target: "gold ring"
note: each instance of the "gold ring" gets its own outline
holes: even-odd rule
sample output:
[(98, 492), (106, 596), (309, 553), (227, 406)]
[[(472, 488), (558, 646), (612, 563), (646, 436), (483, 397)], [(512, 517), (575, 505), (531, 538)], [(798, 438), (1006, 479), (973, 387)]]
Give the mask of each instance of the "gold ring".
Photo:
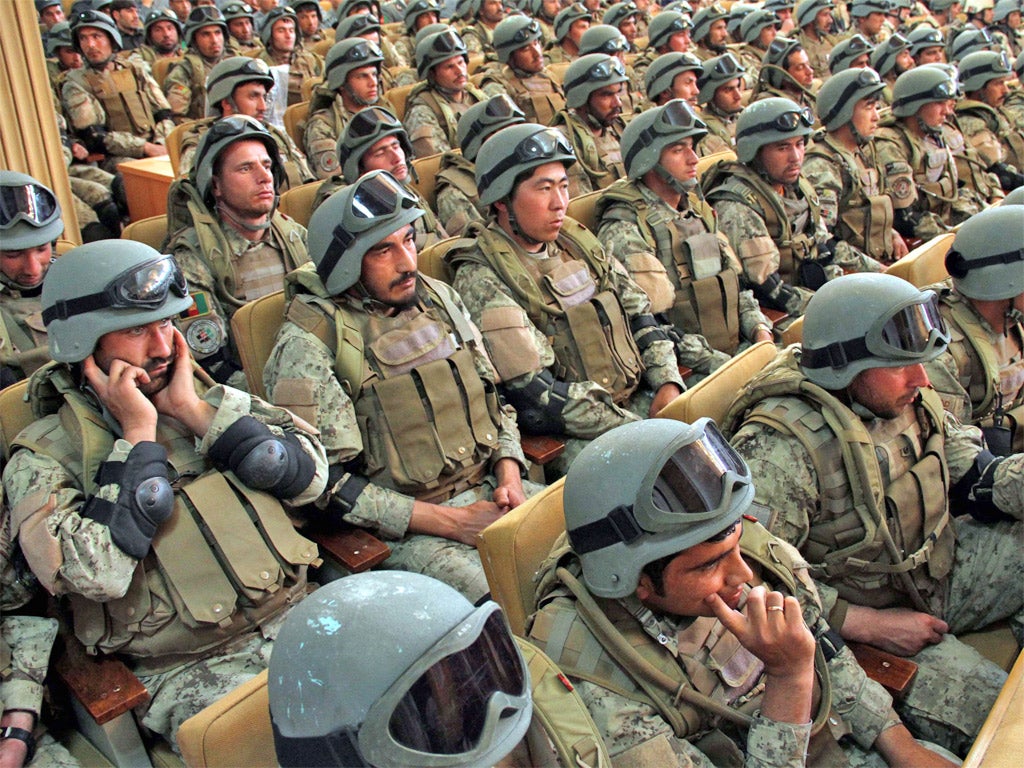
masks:
[(767, 606), (766, 609), (768, 611), (780, 611), (778, 612), (784, 611), (784, 607), (782, 606), (778, 606), (775, 605), (771, 606)]

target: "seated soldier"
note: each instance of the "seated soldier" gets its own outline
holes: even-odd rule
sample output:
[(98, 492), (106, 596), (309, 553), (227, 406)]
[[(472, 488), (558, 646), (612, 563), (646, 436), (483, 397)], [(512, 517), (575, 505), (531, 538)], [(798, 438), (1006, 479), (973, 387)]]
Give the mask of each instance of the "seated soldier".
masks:
[(318, 0), (295, 0), (291, 4), (296, 16), (296, 25), (300, 46), (306, 51), (312, 53), (315, 46), (319, 43), (330, 38), (323, 26), (323, 11)]
[(708, 59), (699, 74), (697, 102), (701, 107), (701, 117), (708, 129), (708, 136), (700, 143), (699, 152), (702, 156), (735, 149), (736, 122), (744, 107), (744, 69), (730, 52), (721, 56)]
[(625, 68), (630, 84), (629, 90), (622, 95), (623, 107), (623, 115), (630, 116), (639, 110), (644, 97), (642, 92), (638, 90), (633, 90), (633, 83), (637, 82), (638, 78), (631, 65), (626, 58), (626, 53), (628, 46), (626, 39), (617, 28), (604, 24), (590, 26), (583, 34), (580, 43), (580, 56), (596, 53), (600, 53), (615, 57), (622, 63)]
[(762, 62), (760, 71), (750, 99), (751, 103), (763, 99), (775, 97), (787, 98), (813, 111), (815, 106), (813, 91), (813, 71), (810, 66), (807, 54), (798, 41), (778, 36), (769, 47)]
[(671, 52), (660, 56), (652, 62), (644, 77), (644, 90), (649, 101), (656, 106), (663, 105), (674, 99), (682, 99), (695, 108), (699, 91), (698, 81), (704, 65), (694, 54)]
[(697, 11), (692, 21), (691, 39), (695, 45), (693, 51), (702, 61), (726, 53), (729, 38), (727, 24), (729, 13), (722, 6), (715, 4), (710, 4)]
[(371, 13), (358, 13), (339, 20), (335, 30), (336, 42), (347, 38), (360, 37), (368, 40), (376, 45), (381, 49), (383, 57), (383, 67), (382, 74), (384, 90), (393, 87), (393, 83), (387, 79), (391, 76), (385, 73), (395, 71), (411, 66), (414, 62), (398, 53), (394, 45), (387, 36), (383, 34), (380, 22), (376, 16)]
[(870, 66), (870, 57), (874, 49), (872, 45), (859, 33), (842, 40), (834, 46), (829, 58), (829, 73), (833, 75), (848, 69), (865, 68)]
[(289, 408), (319, 427), (330, 465), (330, 490), (315, 517), (363, 526), (390, 540), (392, 552), (385, 567), (418, 572), (443, 580), (475, 602), (489, 591), (475, 547), (479, 530), (526, 498), (522, 476), (525, 466), (513, 409), (498, 402), (495, 372), (458, 295), (448, 286), (418, 273), (412, 223), (423, 215), (414, 198), (386, 171), (372, 171), (329, 198), (310, 218), (312, 264), (288, 276), (286, 320), (264, 370), (264, 384), (273, 402)]
[(143, 44), (133, 50), (132, 55), (141, 59), (151, 66), (159, 59), (170, 59), (179, 58), (182, 54), (181, 42), (184, 34), (184, 28), (182, 23), (173, 12), (167, 9), (161, 10), (154, 9), (149, 11), (144, 20), (144, 33)]
[(833, 0), (800, 0), (796, 7), (796, 23), (797, 33), (789, 35), (798, 41), (808, 56), (808, 61), (813, 73), (813, 77), (824, 79), (829, 76), (828, 61), (830, 52), (839, 39), (833, 34), (835, 24), (833, 12), (836, 7)]
[(939, 29), (923, 24), (908, 32), (907, 38), (910, 48), (910, 52), (916, 66), (932, 63), (946, 63), (945, 42), (942, 33)]
[(395, 41), (395, 47), (399, 54), (408, 62), (416, 61), (417, 33), (423, 28), (440, 22), (441, 8), (435, 0), (412, 0), (405, 5), (403, 16), (404, 34)]
[(513, 99), (529, 120), (547, 125), (557, 112), (566, 105), (561, 87), (546, 69), (540, 41), (542, 31), (536, 21), (524, 16), (510, 16), (497, 25), (494, 31), (493, 42), (498, 61), (502, 66), (487, 72), (481, 81), (481, 88), (487, 96), (492, 96), (507, 93)]
[(739, 60), (746, 70), (744, 77), (745, 86), (749, 89), (754, 88), (758, 80), (761, 66), (768, 49), (778, 34), (779, 22), (774, 13), (762, 8), (746, 15), (740, 26), (740, 32), (743, 44), (738, 50)]
[(164, 92), (172, 109), (173, 118), (176, 124), (203, 118), (207, 114), (206, 82), (214, 65), (227, 56), (225, 42), (227, 35), (227, 26), (222, 14), (216, 7), (196, 7), (185, 22), (184, 39), (186, 50), (183, 58), (172, 66), (163, 84)]
[(143, 25), (140, 18), (139, 7), (136, 0), (111, 0), (107, 7), (107, 11), (115, 22), (121, 34), (124, 47), (123, 50), (129, 51), (137, 48), (143, 44), (144, 38)]
[(899, 75), (915, 66), (910, 50), (909, 43), (903, 35), (898, 33), (892, 35), (883, 43), (876, 47), (870, 56), (869, 64), (879, 75), (886, 85), (885, 101), (890, 104), (892, 100), (892, 87)]
[(589, 28), (593, 20), (593, 14), (581, 2), (574, 2), (558, 12), (553, 25), (553, 40), (545, 49), (544, 53), (550, 63), (570, 62), (578, 58), (580, 45), (583, 33)]
[(886, 14), (890, 6), (889, 0), (849, 0), (848, 9), (852, 24), (852, 37), (859, 33), (870, 45), (876, 45), (887, 40), (888, 34), (885, 28)]
[(540, 23), (542, 31), (542, 43), (545, 50), (555, 42), (554, 25), (557, 13), (561, 10), (564, 4), (561, 0), (529, 0), (524, 6), (525, 12)]
[(587, 705), (616, 764), (670, 766), (744, 765), (750, 768), (777, 766), (874, 765), (955, 766), (917, 743), (892, 710), (892, 697), (864, 674), (850, 650), (824, 620), (820, 600), (798, 552), (769, 534), (752, 514), (754, 492), (750, 471), (708, 418), (693, 425), (659, 418), (617, 428), (591, 442), (570, 468), (562, 495), (567, 533), (559, 538), (538, 573), (537, 606), (526, 635), (566, 672)]
[(661, 11), (652, 20), (647, 45), (633, 61), (633, 72), (636, 79), (632, 85), (632, 90), (641, 90), (648, 69), (655, 59), (667, 53), (687, 53), (691, 46), (690, 32), (692, 27), (689, 17), (681, 13), (673, 11)]
[(265, 48), (256, 33), (253, 10), (251, 6), (243, 0), (230, 0), (221, 6), (228, 31), (228, 36), (225, 42), (228, 55), (233, 56), (243, 55), (256, 56)]
[(638, 27), (639, 11), (637, 5), (630, 0), (610, 5), (602, 16), (601, 23), (618, 29), (624, 36), (629, 46), (628, 52), (635, 54), (639, 52), (636, 42), (638, 35)]
[(483, 53), (492, 58), (496, 52), (492, 41), (494, 32), (498, 24), (505, 18), (503, 0), (469, 0), (468, 10), (468, 23), (459, 30), (470, 53)]
[(265, 49), (257, 56), (271, 67), (288, 65), (288, 86), (287, 105), (291, 106), (302, 101), (301, 88), (305, 80), (325, 76), (325, 62), (320, 56), (302, 47), (298, 40), (298, 26), (296, 12), (289, 5), (281, 5), (268, 13), (260, 29), (260, 37)]

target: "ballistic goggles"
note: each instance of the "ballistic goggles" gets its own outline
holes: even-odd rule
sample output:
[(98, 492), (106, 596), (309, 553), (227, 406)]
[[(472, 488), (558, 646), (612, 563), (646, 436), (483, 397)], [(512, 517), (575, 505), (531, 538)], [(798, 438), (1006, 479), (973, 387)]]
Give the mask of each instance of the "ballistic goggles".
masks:
[(709, 60), (703, 66), (704, 73), (703, 78), (706, 79), (713, 77), (717, 80), (731, 80), (745, 73), (746, 69), (740, 63), (731, 53), (727, 53)]
[(880, 48), (891, 54), (897, 53), (907, 48), (910, 44), (905, 37), (898, 33), (894, 33), (886, 40), (878, 45)]
[(861, 34), (857, 34), (848, 38), (846, 44), (842, 50), (845, 55), (851, 55), (855, 57), (865, 53), (869, 53), (873, 50), (873, 46)]
[(927, 90), (915, 92), (895, 100), (892, 105), (894, 110), (907, 104), (918, 102), (922, 104), (953, 99), (957, 97), (958, 89), (957, 84), (951, 80), (942, 80), (937, 83)]
[(574, 551), (581, 555), (619, 543), (629, 544), (647, 533), (668, 532), (681, 526), (713, 519), (729, 509), (734, 494), (741, 491), (751, 484), (751, 475), (746, 463), (724, 437), (710, 418), (703, 417), (692, 425), (701, 432), (695, 440), (679, 447), (662, 465), (647, 475), (641, 484), (632, 507), (620, 505), (603, 518), (570, 530), (568, 534)]
[(249, 5), (243, 2), (232, 2), (224, 5), (222, 11), (225, 18), (232, 20), (236, 17), (241, 16), (251, 16), (254, 12), (253, 8)]
[(610, 57), (602, 61), (595, 63), (579, 76), (564, 85), (564, 90), (567, 92), (586, 83), (606, 83), (610, 81), (620, 83), (626, 80), (626, 71), (622, 63), (616, 58)]
[(236, 68), (229, 71), (225, 71), (206, 83), (206, 88), (208, 92), (212, 90), (213, 86), (225, 80), (240, 77), (250, 76), (255, 80), (261, 80), (270, 82), (269, 90), (273, 87), (274, 79), (270, 72), (269, 67), (265, 62), (259, 59), (248, 57), (237, 57), (247, 59), (247, 61)]
[(338, 65), (356, 63), (373, 59), (382, 60), (383, 56), (380, 48), (369, 40), (361, 40), (353, 45), (337, 59), (330, 64), (332, 69)]
[(674, 99), (655, 109), (660, 110), (660, 114), (651, 125), (638, 133), (636, 140), (632, 142), (630, 150), (624, 158), (624, 164), (627, 168), (631, 167), (633, 158), (640, 152), (652, 145), (657, 135), (669, 135), (679, 134), (689, 131), (697, 131), (707, 134), (707, 126), (696, 114), (686, 101), (682, 99)]
[(380, 22), (376, 16), (371, 13), (369, 14), (357, 14), (353, 16), (339, 18), (335, 28), (340, 27), (342, 22), (347, 21), (348, 23), (346, 37), (357, 37), (370, 31), (381, 32), (381, 27)]
[(765, 56), (765, 62), (785, 68), (785, 61), (789, 54), (797, 48), (802, 47), (799, 41), (795, 39), (783, 37), (776, 37), (769, 46)]
[(914, 48), (916, 54), (927, 48), (939, 46), (944, 48), (945, 42), (941, 32), (936, 29), (930, 29), (926, 33), (924, 31), (911, 42)]
[(999, 54), (999, 58), (968, 69), (959, 69), (959, 79), (960, 83), (965, 83), (976, 75), (983, 74), (991, 74), (992, 78), (1003, 77), (1008, 77), (1014, 75), (1008, 56), (1004, 52)]
[(275, 23), (283, 18), (289, 18), (297, 23), (297, 15), (295, 10), (289, 5), (281, 5), (271, 10), (267, 15), (263, 23), (263, 28), (269, 28)]
[(432, 51), (442, 54), (464, 54), (468, 52), (464, 42), (458, 33), (453, 29), (449, 29), (432, 36), (432, 41), (430, 47)]
[(628, 2), (621, 5), (613, 16), (606, 20), (602, 19), (602, 22), (613, 26), (617, 26), (630, 18), (639, 15), (639, 10), (634, 2)]
[(187, 282), (179, 266), (169, 254), (135, 266), (113, 278), (102, 291), (70, 299), (62, 300), (43, 310), (42, 316), (45, 324), (102, 309), (157, 309), (163, 305), (169, 292), (180, 298), (188, 297)]
[(664, 29), (659, 31), (658, 41), (655, 41), (654, 48), (658, 45), (665, 44), (669, 38), (678, 33), (692, 30), (692, 25), (690, 21), (687, 17), (681, 15), (673, 19)]
[(190, 27), (194, 27), (203, 26), (211, 24), (225, 24), (224, 16), (218, 8), (211, 6), (197, 6), (191, 10), (186, 21)]
[(552, 128), (545, 128), (522, 140), (514, 149), (511, 154), (486, 173), (481, 176), (478, 185), (481, 189), (486, 189), (497, 179), (510, 169), (521, 164), (530, 163), (529, 167), (533, 167), (559, 155), (575, 157), (574, 151), (563, 134)]
[(809, 129), (814, 125), (815, 118), (810, 108), (803, 107), (794, 111), (787, 111), (777, 115), (768, 121), (758, 123), (748, 126), (737, 134), (737, 139), (768, 130), (774, 130), (784, 134), (796, 131), (802, 125)]
[(939, 312), (937, 295), (928, 290), (926, 300), (917, 299), (898, 308), (872, 327), (866, 336), (834, 343), (819, 349), (803, 348), (800, 366), (809, 369), (833, 368), (838, 370), (860, 359), (877, 358), (899, 361), (904, 360), (909, 365), (939, 347), (945, 347), (949, 342), (950, 337), (943, 319)]
[(533, 41), (541, 37), (541, 29), (537, 20), (531, 20), (530, 23), (515, 32), (503, 47), (508, 47), (515, 51), (515, 48)]
[(40, 184), (25, 184), (16, 186), (0, 186), (0, 230), (7, 230), (22, 220), (33, 227), (41, 228), (51, 223), (59, 217), (60, 213), (58, 202), (52, 191)]
[(263, 136), (270, 137), (269, 133), (263, 125), (253, 118), (243, 115), (233, 115), (216, 120), (211, 126), (207, 133), (208, 138), (204, 146), (211, 147), (216, 143), (224, 139), (254, 133)]
[(389, 112), (382, 108), (372, 107), (358, 111), (345, 129), (350, 137), (361, 140), (371, 137), (381, 135), (386, 131), (399, 130), (404, 131), (403, 125)]
[(616, 36), (610, 38), (595, 49), (587, 52), (592, 53), (602, 53), (613, 56), (619, 53), (623, 53), (629, 51), (629, 43), (620, 33)]
[(482, 113), (475, 118), (470, 125), (466, 135), (460, 143), (460, 148), (465, 152), (466, 148), (480, 135), (485, 133), (489, 134), (493, 126), (505, 126), (520, 122), (525, 122), (525, 115), (522, 111), (508, 95), (502, 94), (491, 98), (487, 101)]
[(945, 259), (945, 266), (950, 276), (959, 279), (965, 278), (970, 271), (992, 266), (1012, 264), (1016, 262), (1024, 262), (1024, 248), (1017, 249), (976, 259), (968, 259), (958, 251), (953, 250), (949, 251)]

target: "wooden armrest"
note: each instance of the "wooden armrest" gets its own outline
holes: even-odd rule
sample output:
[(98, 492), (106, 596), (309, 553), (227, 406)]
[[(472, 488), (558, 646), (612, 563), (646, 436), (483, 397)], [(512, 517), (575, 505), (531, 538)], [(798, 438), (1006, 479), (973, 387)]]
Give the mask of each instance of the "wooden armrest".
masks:
[(528, 460), (535, 464), (543, 465), (560, 456), (565, 451), (565, 443), (557, 438), (546, 436), (532, 436), (522, 435), (521, 440), (521, 447)]
[(149, 701), (151, 695), (131, 670), (118, 658), (107, 656), (89, 656), (80, 643), (73, 638), (65, 637), (64, 651), (55, 665), (55, 671), (69, 690), (88, 712), (98, 725), (103, 725), (130, 710)]
[(917, 673), (918, 665), (910, 660), (887, 652), (874, 646), (855, 642), (847, 642), (848, 645), (868, 677), (882, 685), (896, 699), (902, 699)]
[(96, 163), (103, 162), (106, 158), (106, 154), (94, 153), (90, 153), (85, 160), (86, 163)]
[(365, 529), (353, 526), (331, 532), (317, 532), (303, 533), (317, 544), (321, 552), (339, 563), (352, 574), (368, 570), (386, 560), (391, 554), (390, 547)]
[(678, 368), (680, 375), (685, 382), (693, 373), (692, 369), (688, 367), (680, 365)]
[(761, 312), (775, 325), (789, 317), (788, 313), (776, 309), (768, 308), (762, 305), (760, 307)]

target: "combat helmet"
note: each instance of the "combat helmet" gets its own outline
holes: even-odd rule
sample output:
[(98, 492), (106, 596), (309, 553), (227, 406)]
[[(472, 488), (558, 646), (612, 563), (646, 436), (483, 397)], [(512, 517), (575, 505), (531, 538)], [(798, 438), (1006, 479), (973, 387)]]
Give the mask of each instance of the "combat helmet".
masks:
[(620, 142), (624, 165), (628, 178), (634, 181), (659, 166), (661, 153), (667, 147), (689, 137), (693, 139), (694, 147), (708, 132), (707, 126), (694, 112), (687, 102), (681, 99), (673, 99), (665, 104), (645, 111), (635, 116), (624, 129)]
[(403, 18), (406, 34), (410, 35), (414, 35), (416, 31), (416, 24), (419, 17), (426, 14), (431, 13), (435, 14), (435, 19), (440, 20), (441, 14), (441, 10), (438, 4), (432, 0), (413, 0), (405, 6)]
[(698, 86), (700, 90), (697, 98), (698, 104), (706, 104), (712, 101), (718, 88), (725, 84), (742, 76), (747, 71), (735, 57), (732, 53), (726, 53), (706, 60), (703, 64), (701, 74), (698, 78)]
[(1020, 0), (998, 0), (994, 6), (993, 23), (998, 24), (1006, 20), (1009, 15), (1015, 11), (1023, 11)]
[(853, 0), (849, 5), (849, 12), (852, 18), (862, 18), (874, 13), (880, 13), (884, 14), (888, 13), (890, 6), (889, 0)]
[(363, 38), (347, 38), (334, 43), (329, 50), (325, 59), (324, 72), (324, 81), (328, 89), (332, 91), (339, 91), (344, 84), (350, 72), (363, 67), (374, 65), (379, 71), (383, 63), (383, 55), (380, 48), (371, 41)]
[(672, 11), (661, 11), (652, 18), (648, 28), (648, 41), (647, 48), (653, 51), (668, 44), (673, 35), (693, 29), (689, 18), (681, 13)]
[[(1006, 204), (984, 210), (970, 218), (959, 227), (952, 246), (945, 258), (945, 264), (957, 291), (967, 297), (982, 301), (1011, 299), (1024, 293), (1024, 246), (1019, 234), (1024, 232), (1024, 210), (1018, 205)], [(1014, 232), (1018, 233), (1017, 237), (1007, 236)], [(1018, 191), (1024, 190), (1024, 185)]]
[(795, 16), (796, 29), (801, 29), (812, 24), (815, 20), (819, 12), (823, 10), (833, 10), (835, 7), (833, 0), (800, 0), (796, 7)]
[(950, 100), (957, 96), (957, 86), (947, 71), (940, 67), (928, 66), (920, 66), (906, 72), (898, 77), (893, 87), (892, 114), (897, 117), (910, 117), (916, 114), (921, 106), (932, 102)]
[(562, 133), (555, 129), (531, 123), (510, 126), (489, 138), (481, 145), (476, 161), (475, 173), (481, 207), (509, 198), (515, 186), (516, 179), (537, 167), (553, 162), (561, 162), (568, 167), (576, 162), (574, 151)]
[(571, 63), (564, 73), (563, 87), (567, 108), (578, 108), (586, 105), (591, 94), (598, 89), (628, 81), (624, 66), (617, 58), (602, 54), (589, 54), (580, 57)]
[(632, 17), (639, 15), (639, 11), (636, 5), (630, 0), (624, 2), (619, 2), (612, 5), (604, 12), (601, 22), (608, 25), (618, 28), (620, 24)]
[(186, 47), (191, 48), (195, 34), (199, 29), (210, 26), (216, 26), (220, 28), (226, 41), (229, 34), (225, 18), (218, 8), (210, 6), (196, 6), (191, 11), (185, 23), (183, 36)]
[(573, 23), (581, 19), (586, 19), (593, 22), (593, 14), (581, 2), (575, 2), (564, 8), (556, 15), (553, 25), (555, 40), (560, 43), (568, 34)]
[(772, 97), (749, 104), (741, 113), (736, 124), (736, 150), (739, 161), (747, 165), (753, 162), (758, 152), (763, 146), (795, 137), (806, 137), (810, 135), (815, 121), (814, 116), (809, 108), (799, 106), (796, 102), (784, 97)]
[(348, 38), (359, 37), (370, 32), (382, 33), (382, 28), (379, 20), (374, 14), (354, 14), (353, 16), (339, 17), (335, 26), (336, 34), (336, 43)]
[(768, 48), (762, 60), (762, 69), (760, 77), (774, 88), (782, 88), (787, 83), (793, 83), (803, 88), (803, 86), (790, 75), (786, 68), (786, 62), (793, 53), (804, 48), (798, 39), (780, 36), (776, 36)]
[(886, 86), (875, 71), (869, 68), (843, 70), (826, 80), (819, 91), (816, 102), (819, 119), (828, 131), (834, 131), (852, 121), (855, 107), (861, 100), (873, 97), (880, 97)]
[(459, 119), (456, 134), (456, 140), (465, 159), (474, 163), (481, 146), (489, 137), (504, 128), (526, 122), (524, 113), (506, 93), (491, 97), (470, 107)]
[(965, 56), (959, 63), (959, 82), (964, 92), (969, 93), (984, 89), (987, 83), (998, 78), (1011, 78), (1014, 74), (1008, 58), (1005, 53), (999, 53), (991, 51), (979, 51)]
[(364, 155), (372, 146), (385, 137), (392, 136), (396, 137), (407, 157), (411, 160), (413, 153), (411, 144), (404, 126), (393, 114), (383, 107), (373, 106), (359, 110), (345, 127), (338, 140), (336, 149), (344, 180), (351, 185), (361, 175), (360, 163)]
[(165, 21), (172, 23), (177, 29), (179, 38), (182, 38), (184, 34), (184, 27), (181, 21), (174, 12), (169, 9), (152, 9), (146, 16), (144, 22), (144, 39), (148, 42), (151, 28), (156, 24), (160, 22)]
[(713, 24), (719, 20), (728, 19), (729, 15), (727, 11), (721, 6), (714, 2), (713, 4), (706, 6), (697, 11), (692, 20), (693, 26), (691, 33), (691, 38), (694, 42), (698, 42), (704, 39), (709, 33)]
[(111, 17), (98, 11), (89, 10), (79, 13), (71, 19), (71, 34), (74, 48), (79, 54), (83, 53), (79, 44), (79, 31), (86, 27), (98, 29), (106, 33), (110, 37), (114, 53), (123, 49), (123, 41), (119, 30)]
[(270, 51), (274, 24), (283, 19), (290, 19), (295, 25), (297, 36), (298, 34), (298, 19), (295, 11), (290, 5), (278, 5), (267, 13), (260, 28), (259, 33), (261, 41), (266, 49)]
[(853, 62), (860, 57), (867, 55), (870, 63), (870, 55), (874, 51), (874, 47), (866, 38), (858, 33), (841, 41), (834, 46), (828, 57), (829, 70), (832, 75), (850, 69)]
[(752, 12), (759, 9), (759, 6), (747, 3), (739, 2), (735, 2), (729, 9), (729, 17), (727, 21), (727, 30), (731, 39), (738, 42), (742, 39), (740, 30), (744, 19)]
[(417, 74), (420, 80), (425, 80), (435, 66), (457, 56), (462, 56), (468, 65), (468, 51), (462, 38), (454, 28), (446, 27), (441, 31), (435, 32), (426, 36), (417, 43), (415, 50), (415, 55)]
[(206, 109), (208, 116), (222, 114), (220, 103), (225, 99), (232, 99), (235, 88), (248, 82), (258, 82), (263, 84), (268, 92), (275, 86), (275, 80), (266, 62), (258, 58), (245, 56), (233, 56), (219, 61), (211, 70), (206, 81), (207, 96)]
[(930, 48), (937, 47), (945, 49), (945, 41), (941, 31), (932, 27), (925, 25), (921, 25), (911, 30), (907, 35), (907, 41), (910, 47), (910, 52), (912, 56), (916, 58), (923, 50)]
[(909, 42), (900, 33), (894, 33), (887, 39), (875, 47), (870, 56), (869, 62), (871, 67), (881, 76), (885, 76), (895, 69), (898, 55), (909, 48)]
[(9, 170), (0, 170), (0, 250), (17, 251), (42, 246), (56, 240), (64, 230), (60, 205), (53, 191), (29, 175)]
[(508, 64), (513, 53), (534, 41), (540, 40), (542, 36), (542, 31), (539, 23), (534, 19), (520, 15), (507, 16), (498, 23), (493, 32), (492, 43), (499, 61), (504, 64)]
[(780, 24), (778, 17), (771, 11), (761, 8), (753, 11), (745, 15), (740, 25), (740, 36), (743, 41), (750, 44), (758, 40), (761, 31), (770, 26), (774, 26), (778, 27)]
[(1016, 188), (1007, 194), (1001, 202), (1000, 205), (1004, 206), (1013, 205), (1024, 205), (1024, 185), (1023, 185)]
[(703, 69), (703, 64), (697, 56), (691, 53), (682, 53), (673, 51), (660, 55), (653, 60), (644, 76), (644, 86), (647, 97), (653, 102), (658, 95), (672, 88), (675, 77), (684, 71), (693, 71), (697, 73), (698, 81)]
[(57, 48), (66, 47), (75, 49), (74, 41), (72, 40), (71, 27), (70, 23), (66, 21), (61, 21), (54, 25), (48, 32), (46, 37), (45, 50), (46, 56), (51, 58), (57, 56)]
[(277, 142), (264, 125), (253, 118), (245, 115), (235, 115), (217, 119), (200, 139), (190, 177), (201, 197), (208, 205), (212, 205), (212, 181), (217, 158), (230, 146), (238, 141), (249, 140), (257, 140), (264, 144), (270, 157), (275, 190), (279, 188), (284, 178), (284, 171)]
[(990, 50), (994, 46), (994, 41), (987, 29), (979, 29), (971, 27), (963, 30), (956, 34), (949, 43), (948, 54), (950, 62), (958, 62), (971, 53)]
[(226, 23), (238, 19), (246, 19), (253, 20), (254, 10), (251, 5), (240, 0), (232, 0), (220, 6)]
[(609, 55), (615, 55), (627, 52), (629, 48), (629, 44), (624, 35), (617, 28), (610, 25), (598, 24), (588, 28), (581, 37), (579, 48), (579, 55), (583, 56), (592, 53), (603, 53)]

